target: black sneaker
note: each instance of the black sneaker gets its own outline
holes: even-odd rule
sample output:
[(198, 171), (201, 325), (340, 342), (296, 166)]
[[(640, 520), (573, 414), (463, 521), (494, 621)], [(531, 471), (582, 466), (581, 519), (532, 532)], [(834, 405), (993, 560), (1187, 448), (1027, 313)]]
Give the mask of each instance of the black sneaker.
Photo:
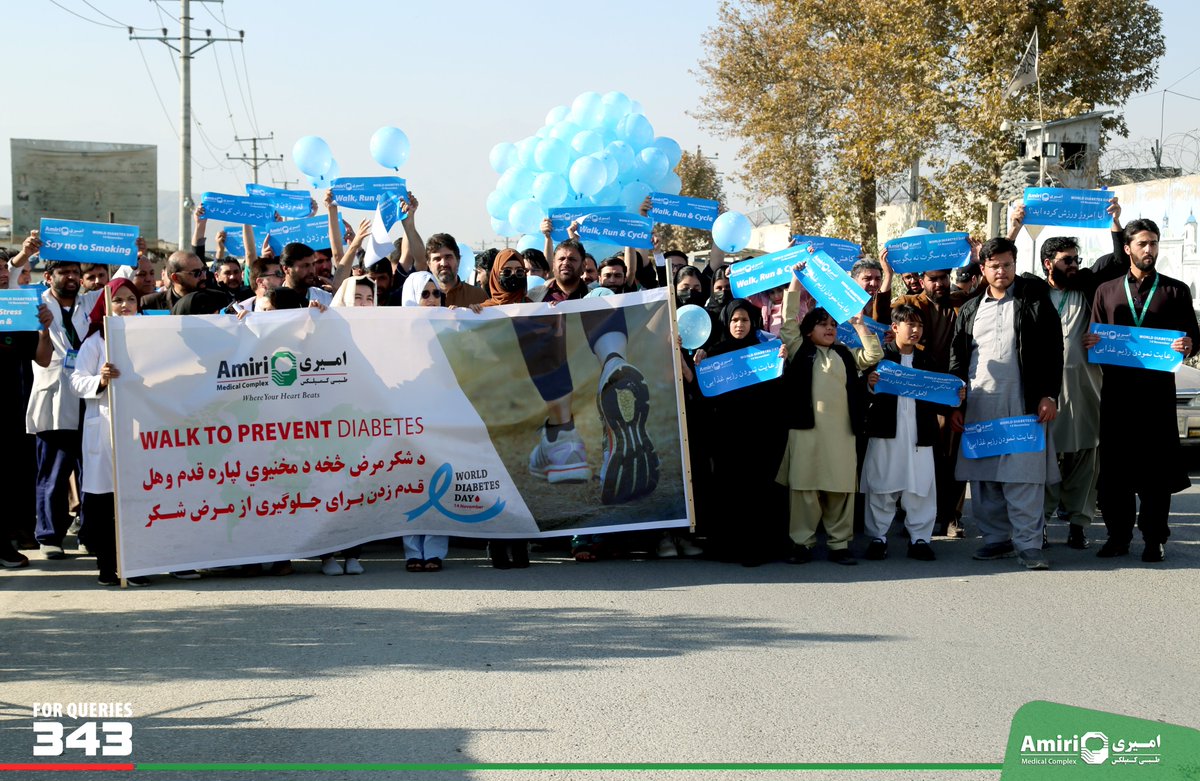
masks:
[(0, 565), (8, 569), (12, 569), (25, 567), (29, 565), (29, 559), (25, 556), (17, 551), (9, 542), (0, 543)]
[(601, 492), (600, 499), (603, 504), (621, 503), (650, 493), (655, 489), (659, 476), (660, 462), (646, 430), (646, 423), (649, 413), (649, 392), (642, 372), (618, 357), (607, 362), (600, 378), (599, 391), (596, 398), (599, 414), (604, 425), (602, 462), (600, 472)]
[(909, 545), (907, 551), (907, 558), (923, 561), (932, 561), (936, 560), (935, 554), (929, 542), (924, 540), (919, 540)]
[(827, 559), (831, 562), (850, 566), (857, 565), (857, 561), (853, 554), (848, 548), (841, 549), (829, 550)]
[(1086, 549), (1091, 545), (1086, 536), (1085, 530), (1082, 525), (1072, 523), (1069, 527), (1067, 542), (1067, 546), (1071, 548), (1081, 550)]
[(995, 560), (1005, 558), (1010, 558), (1016, 556), (1016, 552), (1011, 540), (986, 544), (976, 551), (973, 557), (976, 560)]
[(151, 585), (153, 581), (150, 578), (141, 576), (127, 578), (126, 581), (127, 585), (133, 587), (143, 587)]
[(1109, 538), (1103, 545), (1096, 555), (1100, 558), (1113, 558), (1128, 555), (1129, 551), (1129, 543), (1122, 544)]
[(789, 563), (796, 564), (805, 564), (812, 561), (812, 553), (811, 549), (804, 545), (794, 544), (791, 553), (788, 558)]
[(869, 544), (863, 557), (868, 560), (882, 560), (887, 557), (888, 549), (886, 540), (874, 539)]
[(1163, 543), (1157, 543), (1147, 542), (1141, 556), (1141, 561), (1149, 563), (1155, 563), (1165, 561), (1165, 547)]
[(120, 582), (118, 576), (114, 573), (100, 573), (98, 580), (99, 585), (108, 587), (115, 586), (119, 586)]

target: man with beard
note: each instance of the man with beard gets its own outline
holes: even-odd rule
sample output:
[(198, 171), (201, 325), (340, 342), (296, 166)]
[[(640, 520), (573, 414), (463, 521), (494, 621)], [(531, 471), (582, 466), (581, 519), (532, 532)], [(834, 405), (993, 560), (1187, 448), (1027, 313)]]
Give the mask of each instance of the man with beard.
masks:
[[(920, 276), (923, 290), (919, 295), (905, 295), (893, 300), (893, 308), (905, 305), (914, 306), (922, 316), (921, 346), (930, 371), (946, 373), (949, 367), (951, 341), (960, 307), (968, 297), (952, 287), (949, 269), (924, 271)], [(961, 508), (966, 484), (955, 479), (954, 472), (960, 437), (949, 424), (949, 418), (939, 415), (939, 440), (934, 449), (934, 459), (938, 509), (933, 535), (960, 538), (966, 536), (961, 522)]]
[[(1143, 562), (1163, 562), (1172, 494), (1187, 489), (1191, 483), (1181, 457), (1175, 414), (1175, 373), (1104, 364), (1100, 411), (1100, 471), (1104, 478), (1099, 490), (1108, 537), (1098, 554), (1102, 559), (1128, 555), (1136, 515), (1145, 545), (1142, 555)], [(1110, 280), (1097, 287), (1091, 316), (1094, 323), (1182, 331), (1185, 335), (1170, 345), (1186, 358), (1195, 354), (1200, 346), (1200, 335), (1189, 289), (1184, 283), (1156, 272), (1160, 232), (1155, 222), (1141, 218), (1124, 227), (1124, 250), (1132, 265), (1122, 278)], [(1087, 349), (1104, 340), (1098, 334), (1088, 334), (1083, 345)]]
[(80, 265), (81, 273), (81, 290), (84, 292), (89, 292), (101, 290), (108, 284), (110, 277), (109, 268), (106, 264), (85, 263)]
[(445, 296), (445, 306), (468, 307), (481, 304), (490, 297), (482, 288), (464, 284), (459, 277), (460, 253), (457, 243), (453, 236), (445, 233), (440, 233), (430, 236), (425, 245), (426, 260), (429, 269)]
[[(628, 337), (622, 309), (583, 312), (579, 316), (590, 347), (602, 366), (596, 403), (604, 424), (604, 444), (600, 471), (602, 503), (622, 503), (653, 491), (658, 481), (659, 460), (644, 428), (648, 414), (649, 392), (642, 373), (625, 360)], [(585, 445), (575, 429), (572, 407), (573, 387), (566, 351), (564, 316), (551, 315), (513, 320), (528, 372), (547, 407), (547, 416), (529, 460), (529, 472), (550, 482), (588, 482), (591, 478)], [(588, 289), (583, 279), (585, 249), (577, 239), (566, 239), (554, 249), (553, 280), (529, 292), (529, 300), (553, 304), (586, 297)], [(594, 552), (587, 549), (575, 552), (580, 560), (593, 560)]]
[(236, 301), (240, 301), (252, 294), (251, 289), (242, 283), (242, 270), (241, 263), (235, 258), (227, 256), (220, 259), (215, 263), (214, 276), (217, 288), (231, 296)]
[(601, 262), (598, 272), (598, 278), (599, 286), (607, 289), (616, 294), (627, 292), (626, 284), (627, 272), (624, 260), (618, 256), (612, 256)]
[(283, 287), (294, 289), (309, 302), (316, 302), (325, 308), (332, 304), (332, 294), (320, 288), (316, 270), (316, 259), (314, 251), (307, 245), (292, 241), (284, 246), (279, 258), (284, 274)]
[(171, 310), (178, 301), (186, 295), (195, 291), (206, 288), (208, 271), (200, 257), (192, 252), (176, 251), (168, 257), (165, 269), (171, 284), (162, 291), (143, 296), (139, 303), (139, 312), (150, 310)]
[(906, 272), (901, 274), (901, 280), (905, 289), (905, 295), (919, 295), (922, 291), (922, 274), (919, 272)]

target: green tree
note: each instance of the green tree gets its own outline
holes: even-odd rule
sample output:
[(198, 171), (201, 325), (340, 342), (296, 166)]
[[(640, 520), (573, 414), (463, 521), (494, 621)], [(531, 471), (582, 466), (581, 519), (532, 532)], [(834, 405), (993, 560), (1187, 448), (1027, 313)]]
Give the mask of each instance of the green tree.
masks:
[[(725, 194), (720, 175), (712, 161), (705, 157), (698, 146), (694, 154), (683, 150), (680, 161), (674, 170), (682, 182), (681, 195), (714, 200), (720, 204), (720, 210), (725, 211)], [(686, 252), (707, 250), (712, 244), (711, 234), (707, 231), (663, 224), (656, 228), (660, 246), (664, 249), (679, 249)]]

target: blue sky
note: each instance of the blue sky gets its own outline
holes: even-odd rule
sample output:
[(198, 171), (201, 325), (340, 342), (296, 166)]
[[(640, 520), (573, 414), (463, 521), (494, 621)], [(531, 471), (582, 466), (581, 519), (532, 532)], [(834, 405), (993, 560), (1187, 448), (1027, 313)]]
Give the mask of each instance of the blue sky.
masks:
[[(369, 136), (381, 125), (399, 126), (411, 139), (412, 155), (400, 172), (422, 201), (421, 232), (447, 231), (472, 246), (494, 239), (483, 203), (498, 178), (487, 163), (488, 152), (498, 141), (517, 141), (539, 129), (551, 107), (569, 103), (579, 92), (620, 90), (642, 103), (657, 134), (674, 137), (683, 148), (719, 154), (718, 168), (727, 175), (737, 170), (736, 144), (708, 135), (687, 113), (699, 105), (702, 91), (693, 72), (703, 55), (701, 36), (716, 20), (716, 2), (637, 2), (622, 0), (588, 4), (445, 2), (376, 3), (364, 0), (264, 2), (228, 0), (224, 4), (192, 2), (193, 26), (232, 36), (221, 24), (247, 31), (244, 45), (218, 43), (197, 54), (193, 64), (193, 108), (204, 132), (193, 131), (193, 195), (209, 190), (240, 193), (250, 174), (247, 165), (225, 161), (225, 154), (249, 154), (249, 145), (233, 144), (233, 136), (276, 134), (267, 150), (285, 156), (260, 181), (303, 179), (291, 161), (291, 145), (298, 136), (316, 134), (329, 141), (344, 176), (385, 174), (368, 155)], [(160, 190), (176, 190), (178, 163), (178, 85), (169, 50), (159, 42), (131, 42), (125, 30), (84, 21), (46, 0), (5, 5), (6, 30), (28, 32), (6, 36), (6, 105), (0, 149), (0, 202), (11, 203), (10, 137), (157, 144)], [(1168, 52), (1159, 67), (1160, 85), (1196, 98), (1166, 96), (1166, 136), (1200, 129), (1200, 69), (1200, 55), (1186, 37), (1200, 25), (1200, 2), (1172, 0), (1156, 4), (1163, 10)], [(132, 0), (72, 0), (57, 3), (95, 22), (177, 30), (179, 3)], [(1133, 142), (1147, 147), (1160, 131), (1161, 94), (1151, 94), (1131, 100), (1126, 112)], [(726, 181), (733, 208), (754, 208), (730, 181)], [(165, 115), (155, 95), (155, 84), (166, 108)]]

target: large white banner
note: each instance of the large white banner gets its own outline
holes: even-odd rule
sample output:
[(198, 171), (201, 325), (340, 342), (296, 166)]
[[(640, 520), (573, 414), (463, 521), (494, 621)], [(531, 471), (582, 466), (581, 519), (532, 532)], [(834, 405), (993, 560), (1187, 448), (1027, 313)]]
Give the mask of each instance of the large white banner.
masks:
[[(547, 305), (533, 304), (485, 309), (482, 314), (438, 308), (360, 308), (253, 313), (240, 322), (231, 315), (107, 318), (110, 359), (122, 373), (112, 384), (119, 546), (125, 576), (322, 555), (368, 541), (414, 534), (525, 538), (688, 525), (673, 342), (666, 299), (661, 290)], [(541, 427), (551, 414), (567, 410), (572, 423), (548, 436)]]

